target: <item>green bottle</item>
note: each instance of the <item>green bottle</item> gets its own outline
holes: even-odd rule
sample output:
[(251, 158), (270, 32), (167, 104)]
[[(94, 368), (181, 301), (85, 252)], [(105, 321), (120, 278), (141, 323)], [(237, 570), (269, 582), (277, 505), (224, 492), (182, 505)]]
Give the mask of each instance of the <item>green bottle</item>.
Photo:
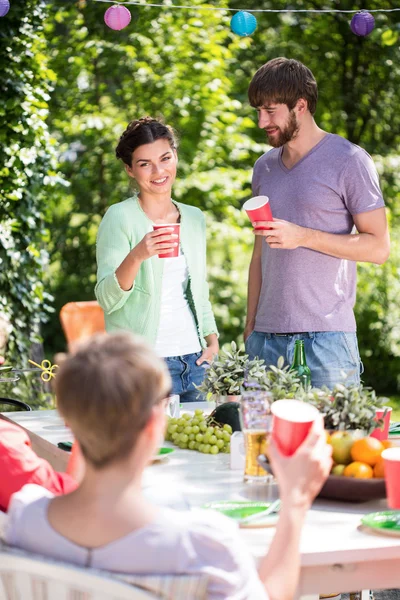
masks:
[(296, 371), (301, 383), (305, 390), (308, 390), (311, 386), (311, 371), (307, 365), (305, 353), (304, 342), (303, 340), (296, 340), (295, 345), (293, 362), (290, 369)]

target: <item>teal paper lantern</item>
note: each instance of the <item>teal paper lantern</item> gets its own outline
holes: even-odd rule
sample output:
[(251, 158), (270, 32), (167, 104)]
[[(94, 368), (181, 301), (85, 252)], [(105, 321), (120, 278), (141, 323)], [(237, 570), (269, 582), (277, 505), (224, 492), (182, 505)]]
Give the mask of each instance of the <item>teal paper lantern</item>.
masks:
[(240, 11), (233, 16), (231, 20), (231, 28), (234, 33), (241, 36), (248, 36), (254, 33), (256, 29), (257, 25), (257, 20), (255, 16), (251, 13), (243, 11)]

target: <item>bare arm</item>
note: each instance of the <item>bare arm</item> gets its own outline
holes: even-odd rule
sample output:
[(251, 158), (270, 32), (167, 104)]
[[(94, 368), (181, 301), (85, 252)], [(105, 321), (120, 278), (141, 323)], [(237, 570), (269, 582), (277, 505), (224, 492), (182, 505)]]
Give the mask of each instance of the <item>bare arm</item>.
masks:
[(173, 249), (177, 244), (176, 239), (178, 236), (172, 233), (173, 228), (166, 228), (153, 231), (145, 235), (143, 239), (129, 253), (116, 270), (116, 276), (121, 289), (127, 291), (131, 289), (140, 267), (143, 261), (163, 251), (168, 251)]
[(244, 336), (245, 341), (254, 328), (258, 303), (261, 289), (262, 279), (261, 259), (262, 251), (262, 239), (257, 237), (256, 236), (255, 240), (251, 262), (250, 261), (248, 284), (247, 311), (247, 315)]
[(299, 549), (301, 533), (306, 514), (313, 500), (320, 490), (330, 471), (332, 464), (331, 454), (332, 449), (326, 442), (322, 419), (315, 422), (307, 438), (293, 456), (287, 457), (281, 455), (273, 442), (270, 443), (269, 456), (273, 469), (278, 481), (282, 507), (274, 538), (267, 554), (260, 563), (258, 571), (261, 579), (268, 593), (270, 600), (290, 600), (294, 597), (298, 582), (300, 571), (300, 553)]
[(271, 228), (271, 230), (259, 230), (254, 233), (258, 236), (263, 236), (271, 248), (286, 249), (294, 249), (300, 247), (308, 248), (337, 258), (361, 262), (368, 262), (382, 265), (387, 260), (390, 250), (390, 241), (386, 216), (385, 208), (380, 208), (372, 211), (358, 214), (353, 216), (354, 222), (358, 232), (354, 234), (333, 234), (299, 226), (279, 219), (263, 224)]

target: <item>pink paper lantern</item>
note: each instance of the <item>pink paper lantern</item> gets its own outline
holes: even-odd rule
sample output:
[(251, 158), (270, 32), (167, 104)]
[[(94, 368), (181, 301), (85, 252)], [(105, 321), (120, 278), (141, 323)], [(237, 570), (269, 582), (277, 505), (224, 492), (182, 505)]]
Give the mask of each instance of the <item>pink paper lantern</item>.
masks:
[(124, 6), (120, 5), (114, 5), (107, 9), (104, 16), (104, 20), (107, 26), (114, 30), (121, 30), (128, 26), (131, 20), (131, 14), (129, 10)]
[(4, 17), (9, 11), (10, 7), (10, 3), (9, 0), (0, 0), (0, 17)]

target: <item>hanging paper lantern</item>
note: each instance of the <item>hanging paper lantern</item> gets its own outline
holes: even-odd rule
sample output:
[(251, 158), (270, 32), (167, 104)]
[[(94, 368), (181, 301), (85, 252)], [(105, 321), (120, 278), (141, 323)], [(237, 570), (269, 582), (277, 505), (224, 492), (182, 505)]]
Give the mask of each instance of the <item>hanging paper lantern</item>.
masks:
[(9, 0), (0, 0), (0, 17), (4, 17), (9, 11), (10, 7), (10, 3)]
[(231, 20), (231, 28), (234, 33), (241, 36), (248, 36), (252, 34), (255, 30), (257, 26), (257, 21), (255, 16), (251, 13), (243, 11), (240, 11), (233, 16)]
[(114, 30), (121, 30), (128, 26), (131, 20), (131, 14), (129, 10), (124, 6), (120, 5), (114, 5), (107, 9), (104, 16), (104, 20), (107, 26)]
[(350, 24), (351, 31), (358, 36), (366, 36), (371, 33), (374, 28), (375, 23), (375, 19), (369, 12), (365, 11), (358, 11), (353, 17)]

